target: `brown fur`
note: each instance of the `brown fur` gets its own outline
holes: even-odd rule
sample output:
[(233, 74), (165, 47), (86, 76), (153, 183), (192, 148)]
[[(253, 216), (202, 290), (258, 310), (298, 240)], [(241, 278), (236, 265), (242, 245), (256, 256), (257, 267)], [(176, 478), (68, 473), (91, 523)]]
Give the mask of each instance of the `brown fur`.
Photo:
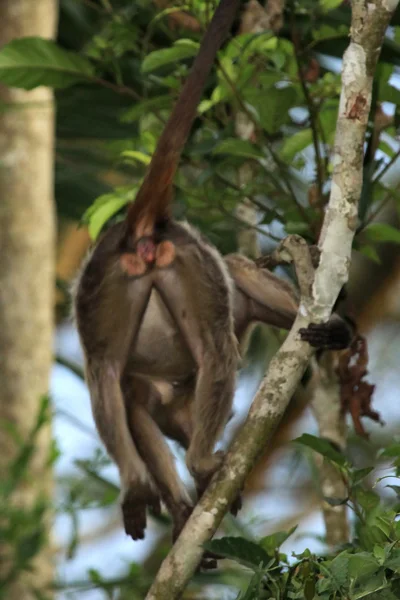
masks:
[[(240, 0), (221, 0), (204, 40), (190, 76), (163, 133), (138, 196), (124, 222), (114, 225), (101, 237), (85, 265), (74, 293), (74, 306), (78, 329), (86, 360), (86, 372), (97, 429), (109, 453), (117, 464), (121, 478), (123, 518), (126, 532), (135, 540), (144, 536), (147, 506), (159, 511), (160, 496), (167, 506), (174, 520), (174, 537), (178, 535), (192, 509), (191, 503), (179, 479), (163, 435), (176, 439), (187, 450), (186, 459), (200, 495), (223, 458), (214, 448), (231, 412), (238, 358), (237, 340), (242, 338), (253, 321), (261, 321), (282, 327), (290, 327), (296, 314), (297, 304), (291, 288), (270, 273), (261, 270), (245, 258), (232, 255), (224, 261), (215, 248), (198, 232), (188, 225), (176, 223), (170, 216), (173, 178), (182, 148), (189, 132), (204, 83), (216, 52), (232, 21)], [(324, 341), (318, 326), (313, 334)]]

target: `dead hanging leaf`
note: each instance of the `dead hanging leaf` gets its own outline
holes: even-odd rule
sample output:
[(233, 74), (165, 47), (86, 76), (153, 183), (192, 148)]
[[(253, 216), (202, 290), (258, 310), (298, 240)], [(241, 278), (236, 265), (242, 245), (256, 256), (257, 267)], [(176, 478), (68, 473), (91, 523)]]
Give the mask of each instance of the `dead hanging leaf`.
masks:
[(303, 73), (304, 80), (309, 83), (315, 83), (317, 80), (320, 74), (320, 66), (318, 62), (315, 58), (311, 58), (311, 59), (308, 63), (306, 68), (304, 68)]
[(373, 410), (371, 404), (373, 393), (375, 389), (375, 385), (370, 384), (364, 379), (368, 373), (367, 367), (369, 358), (366, 339), (358, 333), (354, 338), (350, 347), (341, 353), (337, 370), (341, 388), (341, 402), (343, 413), (350, 413), (357, 434), (363, 437), (369, 437), (361, 421), (361, 417), (367, 417), (376, 422), (382, 423), (379, 413)]

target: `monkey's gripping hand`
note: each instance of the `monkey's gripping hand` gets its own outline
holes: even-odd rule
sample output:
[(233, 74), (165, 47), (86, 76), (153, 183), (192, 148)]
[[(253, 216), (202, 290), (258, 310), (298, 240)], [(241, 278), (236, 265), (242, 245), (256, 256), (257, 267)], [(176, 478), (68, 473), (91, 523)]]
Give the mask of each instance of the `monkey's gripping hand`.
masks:
[(148, 508), (156, 515), (160, 515), (161, 511), (160, 498), (151, 489), (131, 488), (124, 495), (121, 506), (123, 516), (124, 528), (127, 535), (131, 536), (133, 540), (144, 539), (146, 526), (146, 509)]
[(337, 314), (333, 314), (327, 323), (318, 324), (312, 323), (306, 328), (299, 329), (299, 333), (302, 340), (307, 342), (312, 346), (320, 349), (333, 350), (340, 350), (349, 347), (350, 344), (353, 337), (353, 329), (348, 322), (343, 319)]

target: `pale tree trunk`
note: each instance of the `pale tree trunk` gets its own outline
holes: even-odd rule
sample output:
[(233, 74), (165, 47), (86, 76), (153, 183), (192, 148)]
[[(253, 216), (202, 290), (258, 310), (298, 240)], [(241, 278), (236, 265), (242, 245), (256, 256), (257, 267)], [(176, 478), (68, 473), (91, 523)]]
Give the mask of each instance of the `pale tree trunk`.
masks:
[[(52, 362), (52, 342), (54, 295), (54, 259), (55, 221), (53, 198), (54, 109), (52, 92), (44, 87), (29, 92), (0, 87), (0, 368), (0, 423), (12, 423), (24, 441), (35, 423), (41, 400), (48, 392), (49, 374)], [(0, 0), (0, 47), (15, 38), (28, 36), (55, 37), (57, 10), (57, 0)], [(29, 477), (9, 499), (10, 503), (29, 508), (40, 495), (49, 497), (52, 492), (52, 473), (47, 465), (52, 431), (47, 425), (41, 431), (36, 444), (36, 450), (29, 468)], [(53, 572), (50, 548), (47, 543), (34, 562), (34, 570), (17, 578), (6, 590), (7, 600), (28, 600), (35, 598), (32, 588), (44, 591), (52, 580)], [(12, 437), (2, 430), (0, 434), (0, 480), (4, 481), (9, 474), (9, 466), (19, 447)], [(11, 549), (0, 542), (0, 576), (8, 571), (7, 557)]]

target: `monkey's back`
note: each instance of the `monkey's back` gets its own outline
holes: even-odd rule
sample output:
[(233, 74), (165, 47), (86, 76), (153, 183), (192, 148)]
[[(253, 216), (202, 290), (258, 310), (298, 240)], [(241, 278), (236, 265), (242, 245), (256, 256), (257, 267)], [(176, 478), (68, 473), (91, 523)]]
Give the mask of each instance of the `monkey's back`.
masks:
[(179, 326), (158, 290), (159, 282), (168, 275), (168, 269), (172, 268), (185, 283), (185, 287), (203, 335), (212, 352), (223, 362), (237, 361), (237, 346), (233, 328), (233, 313), (232, 302), (233, 284), (226, 265), (215, 248), (196, 230), (187, 224), (170, 221), (161, 237), (174, 242), (176, 249), (176, 258), (171, 268), (151, 270), (141, 278), (130, 278), (120, 269), (119, 258), (126, 249), (123, 239), (125, 229), (122, 223), (112, 226), (101, 238), (87, 260), (74, 291), (74, 307), (79, 334), (87, 359), (92, 355), (112, 355), (116, 344), (115, 333), (119, 330), (128, 327), (131, 314), (135, 309), (135, 295), (140, 286), (151, 280), (151, 293), (136, 336), (131, 341), (127, 355), (126, 370), (150, 378), (163, 379), (169, 381), (184, 380), (194, 372), (196, 364)]

